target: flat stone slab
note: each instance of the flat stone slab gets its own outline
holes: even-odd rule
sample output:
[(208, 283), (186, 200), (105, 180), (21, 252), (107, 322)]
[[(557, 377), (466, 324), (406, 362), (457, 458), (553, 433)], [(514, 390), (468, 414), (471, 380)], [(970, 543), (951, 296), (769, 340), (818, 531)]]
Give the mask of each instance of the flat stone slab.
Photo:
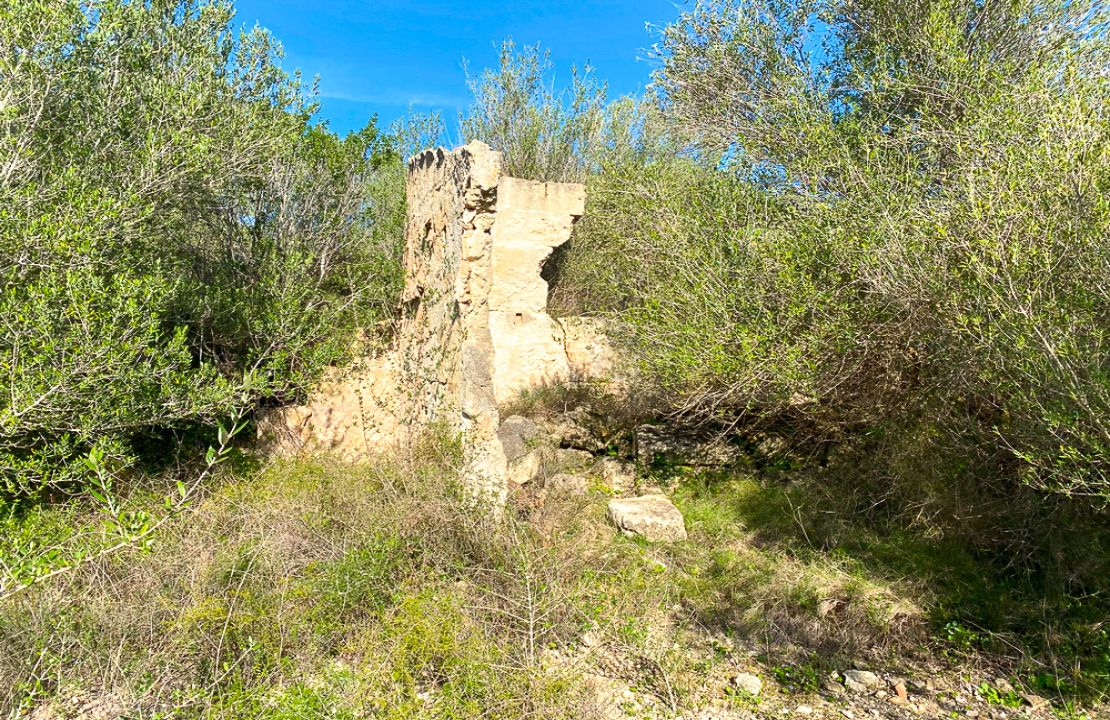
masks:
[(651, 542), (672, 542), (686, 539), (687, 535), (682, 514), (668, 498), (662, 495), (653, 494), (632, 498), (611, 500), (608, 505), (609, 518), (623, 533), (642, 537)]

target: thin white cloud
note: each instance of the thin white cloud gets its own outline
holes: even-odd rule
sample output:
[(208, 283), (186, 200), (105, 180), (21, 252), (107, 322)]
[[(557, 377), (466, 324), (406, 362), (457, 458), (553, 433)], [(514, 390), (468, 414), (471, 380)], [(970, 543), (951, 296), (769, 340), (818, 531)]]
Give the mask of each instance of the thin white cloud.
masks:
[(412, 105), (426, 107), (460, 107), (468, 103), (468, 99), (464, 96), (394, 89), (384, 89), (374, 93), (352, 93), (328, 91), (322, 91), (320, 96), (325, 99), (330, 99), (363, 104), (376, 104), (396, 106), (405, 106)]

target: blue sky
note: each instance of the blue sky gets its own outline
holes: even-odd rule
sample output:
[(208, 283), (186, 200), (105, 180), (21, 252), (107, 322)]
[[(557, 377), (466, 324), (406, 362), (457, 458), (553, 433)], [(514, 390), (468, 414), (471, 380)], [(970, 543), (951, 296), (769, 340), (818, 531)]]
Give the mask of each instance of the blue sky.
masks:
[(568, 77), (571, 63), (593, 65), (598, 77), (609, 82), (611, 97), (636, 92), (648, 84), (651, 65), (644, 59), (655, 38), (645, 24), (664, 24), (676, 18), (687, 0), (601, 0), (582, 2), (473, 0), (469, 2), (376, 0), (237, 0), (237, 24), (249, 27), (257, 23), (271, 30), (286, 48), (286, 69), (300, 68), (308, 79), (319, 75), (323, 116), (334, 130), (345, 132), (363, 126), (376, 112), (383, 125), (404, 114), (410, 105), (419, 111), (442, 110), (452, 139), (457, 135), (458, 112), (470, 101), (461, 62), (466, 57), (473, 73), (496, 63), (497, 45), (509, 36), (520, 45), (539, 42), (550, 49), (559, 77)]

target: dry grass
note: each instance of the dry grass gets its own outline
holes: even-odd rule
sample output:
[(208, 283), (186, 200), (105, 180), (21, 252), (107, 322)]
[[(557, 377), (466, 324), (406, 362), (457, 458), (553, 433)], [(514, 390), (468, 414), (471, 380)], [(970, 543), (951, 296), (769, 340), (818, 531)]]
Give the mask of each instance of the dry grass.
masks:
[(803, 557), (761, 540), (721, 495), (682, 488), (676, 497), (686, 514), (692, 542), (655, 547), (615, 535), (604, 520), (604, 496), (550, 499), (539, 509), (525, 501), (497, 521), (466, 505), (455, 491), (456, 453), (446, 442), (428, 444), (416, 457), (375, 465), (349, 465), (326, 459), (278, 464), (240, 479), (228, 478), (191, 512), (171, 524), (151, 550), (130, 550), (30, 590), (0, 609), (0, 699), (11, 717), (56, 718), (79, 705), (114, 716), (204, 718), (384, 717), (487, 718), (601, 717), (624, 702), (624, 688), (636, 687), (639, 713), (657, 716), (719, 700), (739, 659), (758, 649), (770, 666), (807, 664), (818, 650), (826, 660), (903, 648), (916, 639), (921, 617), (901, 584), (861, 576), (834, 557)]
[(573, 646), (581, 632), (610, 614), (632, 612), (632, 602), (598, 602), (598, 592), (615, 572), (606, 538), (597, 532), (598, 512), (581, 512), (584, 500), (547, 504), (543, 524), (512, 515), (497, 521), (461, 502), (453, 487), (457, 474), (452, 450), (431, 444), (420, 457), (381, 465), (351, 466), (328, 460), (276, 465), (246, 479), (228, 481), (164, 532), (151, 550), (130, 549), (19, 595), (0, 610), (0, 699), (13, 718), (37, 708), (41, 718), (59, 716), (77, 704), (90, 703), (142, 718), (166, 712), (175, 717), (297, 717), (290, 707), (329, 707), (336, 718), (389, 710), (388, 717), (548, 717), (582, 713), (576, 663), (550, 665), (549, 652)]

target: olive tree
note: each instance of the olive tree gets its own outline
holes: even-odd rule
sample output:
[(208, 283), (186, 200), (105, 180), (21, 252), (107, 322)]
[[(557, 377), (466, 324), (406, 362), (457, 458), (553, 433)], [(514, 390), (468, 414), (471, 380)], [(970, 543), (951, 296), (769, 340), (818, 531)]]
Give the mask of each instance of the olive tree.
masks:
[(0, 0), (0, 358), (0, 376), (6, 389), (0, 402), (0, 478), (9, 492), (63, 484), (83, 476), (81, 457), (95, 446), (122, 465), (128, 463), (136, 436), (210, 421), (231, 409), (242, 374), (253, 373), (255, 395), (287, 399), (301, 393), (325, 364), (340, 357), (350, 339), (341, 330), (387, 316), (399, 275), (398, 202), (373, 197), (375, 192), (397, 193), (396, 182), (381, 182), (401, 161), (390, 140), (370, 126), (343, 139), (313, 122), (314, 90), (280, 68), (281, 46), (264, 30), (235, 31), (233, 6), (222, 0)]

